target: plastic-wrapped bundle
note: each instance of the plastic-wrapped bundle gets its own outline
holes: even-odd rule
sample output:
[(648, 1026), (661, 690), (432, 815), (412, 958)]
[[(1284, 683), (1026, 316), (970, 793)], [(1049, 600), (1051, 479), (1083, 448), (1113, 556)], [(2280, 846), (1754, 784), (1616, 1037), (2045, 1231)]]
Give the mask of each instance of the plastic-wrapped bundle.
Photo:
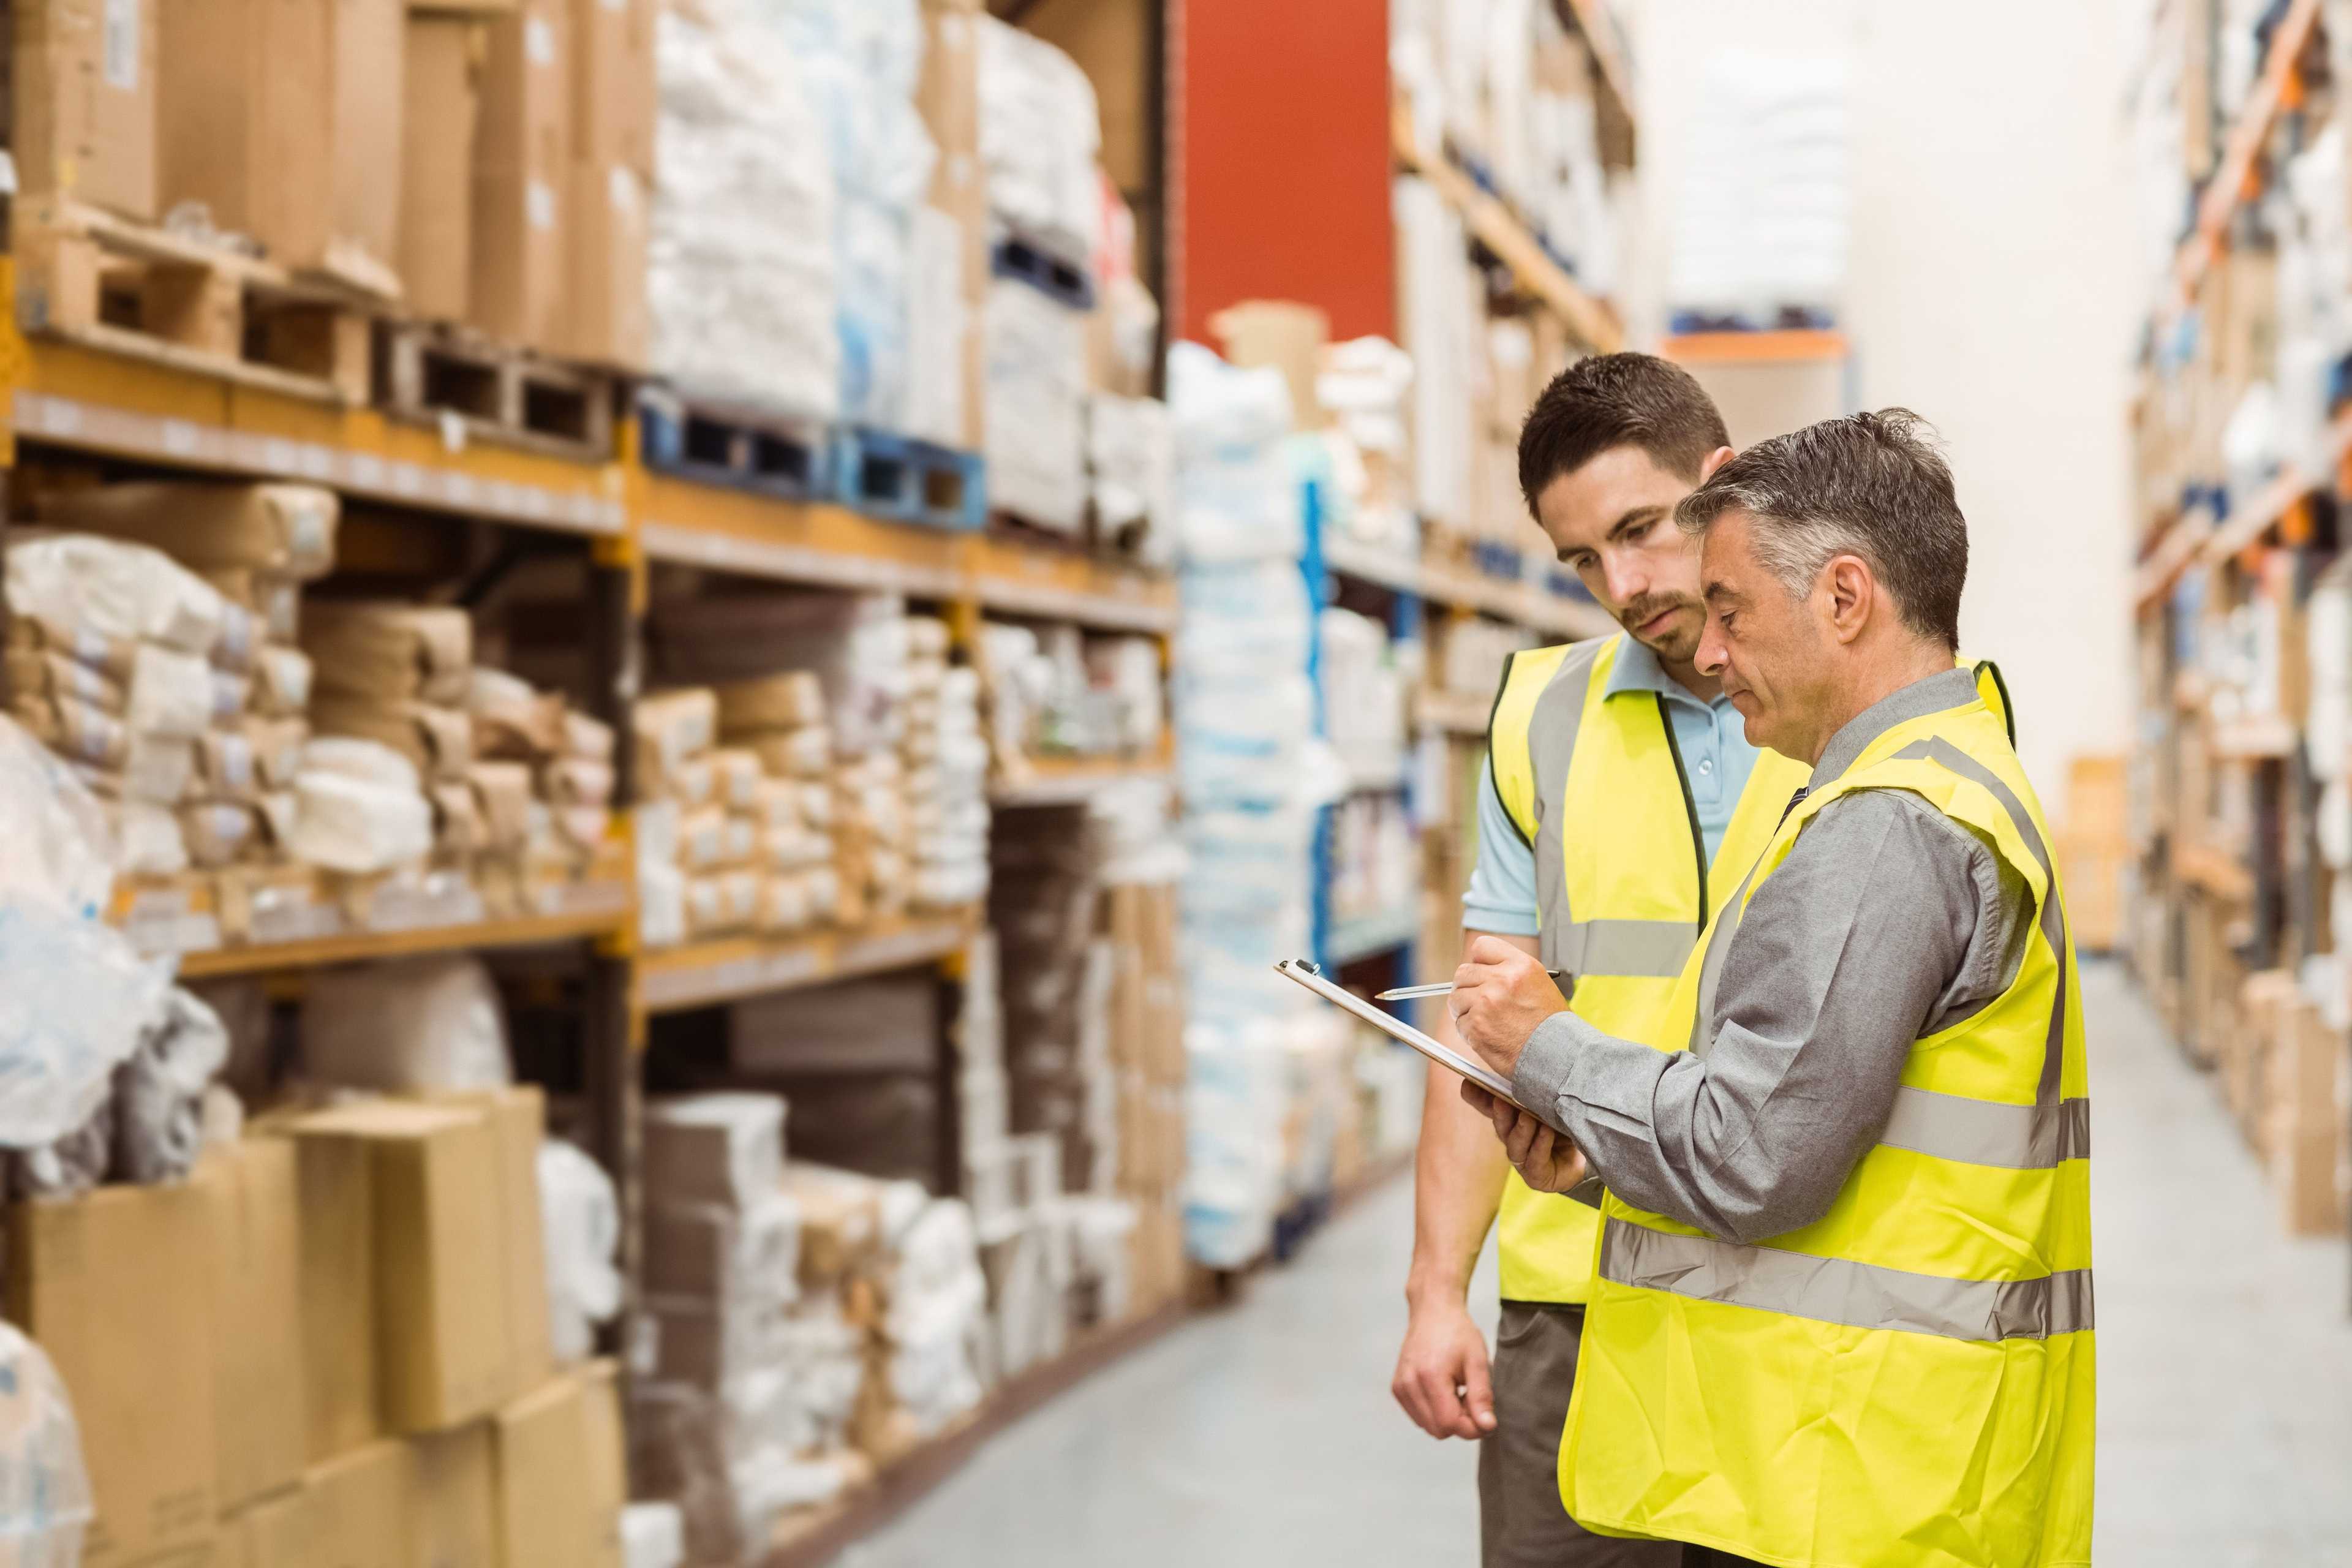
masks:
[(845, 419), (889, 430), (907, 427), (909, 318), (914, 217), (929, 184), (938, 152), (911, 100), (921, 65), (925, 34), (918, 0), (771, 0), (766, 17), (798, 61), (835, 176), (835, 323), (840, 345), (841, 413)]
[(1094, 252), (1101, 212), (1097, 168), (1100, 142), (1099, 112), (1094, 88), (1083, 70), (1059, 48), (1010, 25), (984, 16), (981, 21), (980, 88), (981, 151), (988, 172), (989, 205), (995, 221), (1072, 262), (1084, 263)]
[(0, 903), (0, 1146), (32, 1149), (54, 1143), (87, 1124), (109, 1094), (115, 1068), (133, 1052), (169, 987), (168, 968), (142, 961), (120, 931), (27, 900)]
[(1786, 309), (1833, 314), (1844, 290), (1850, 196), (1847, 68), (1835, 58), (1788, 58), (1729, 52), (1709, 63), (1692, 132), (1692, 153), (1678, 196), (1668, 302), (1677, 310), (1770, 326)]
[(1169, 400), (1177, 435), (1179, 547), (1187, 563), (1240, 559), (1297, 559), (1305, 546), (1300, 495), (1284, 446), (1293, 420), (1288, 388), (1280, 372), (1270, 367), (1237, 369), (1201, 345), (1180, 342), (1169, 351)]
[(620, 1239), (620, 1217), (617, 1193), (609, 1176), (593, 1158), (565, 1141), (549, 1138), (541, 1144), (536, 1162), (540, 1192), (552, 1348), (560, 1361), (579, 1360), (593, 1352), (594, 1325), (610, 1320), (621, 1306), (622, 1282), (616, 1261)]
[(1076, 532), (1083, 523), (1087, 497), (1087, 316), (1020, 279), (992, 279), (985, 308), (988, 480), (991, 504), (1038, 525)]
[(835, 325), (835, 176), (824, 130), (792, 51), (760, 20), (749, 0), (687, 0), (662, 9), (658, 46), (659, 126), (648, 273), (655, 366), (703, 395), (743, 400), (827, 420), (838, 416), (840, 403), (840, 345)]
[(204, 1002), (182, 988), (168, 990), (133, 1053), (114, 1073), (114, 1174), (129, 1183), (151, 1184), (182, 1180), (193, 1170), (204, 1141), (203, 1110), (207, 1088), (227, 1060), (228, 1033), (219, 1017)]
[(1410, 405), (1413, 437), (1412, 502), (1423, 518), (1465, 530), (1473, 515), (1473, 365), (1478, 327), (1464, 281), (1463, 258), (1467, 241), (1460, 218), (1424, 181), (1404, 176), (1394, 184), (1403, 341), (1412, 354), (1415, 374)]
[(0, 1324), (0, 1539), (8, 1563), (26, 1568), (70, 1568), (80, 1561), (83, 1535), (95, 1512), (76, 1418), (67, 1389), (44, 1352), (15, 1328)]
[(1271, 1240), (1273, 1216), (1281, 1201), (1287, 1065), (1281, 1041), (1282, 1019), (1262, 1016), (1231, 1026), (1194, 1021), (1184, 1031), (1189, 1069), (1186, 1100), (1185, 1222), (1187, 1250), (1193, 1258), (1214, 1268), (1243, 1268), (1265, 1252)]
[(1107, 530), (1126, 535), (1129, 551), (1145, 561), (1164, 564), (1173, 557), (1174, 435), (1169, 408), (1159, 401), (1097, 394), (1087, 400), (1087, 458), (1096, 518)]

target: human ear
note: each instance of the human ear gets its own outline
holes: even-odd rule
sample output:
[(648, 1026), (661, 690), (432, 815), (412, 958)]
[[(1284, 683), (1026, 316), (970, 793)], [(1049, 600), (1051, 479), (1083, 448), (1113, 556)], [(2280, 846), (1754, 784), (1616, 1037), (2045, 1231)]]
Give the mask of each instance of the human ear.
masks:
[(1714, 450), (1702, 462), (1698, 480), (1703, 486), (1717, 471), (1736, 455), (1734, 448), (1725, 445)]
[(1831, 629), (1837, 641), (1849, 644), (1862, 634), (1875, 599), (1875, 583), (1867, 564), (1858, 557), (1847, 554), (1834, 557), (1824, 567), (1823, 585), (1827, 595)]

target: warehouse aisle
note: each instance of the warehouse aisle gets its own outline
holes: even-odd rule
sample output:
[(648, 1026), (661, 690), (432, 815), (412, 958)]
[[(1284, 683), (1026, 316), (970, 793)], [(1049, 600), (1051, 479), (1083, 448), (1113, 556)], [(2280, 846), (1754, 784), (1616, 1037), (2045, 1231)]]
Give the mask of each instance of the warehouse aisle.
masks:
[(2347, 1321), (2345, 1243), (2286, 1238), (2275, 1215), (2279, 1201), (2226, 1115), (2212, 1082), (2189, 1067), (2116, 967), (2085, 971), (2084, 997), (2093, 1048), (2094, 1178), (2101, 1406), (2096, 1551), (2099, 1561), (2138, 1568), (2352, 1568), (2352, 1321)]
[[(888, 1531), (844, 1556), (844, 1568), (1162, 1568), (1328, 1563), (1466, 1565), (1475, 1562), (1472, 1450), (1421, 1438), (1390, 1403), (1385, 1386), (1403, 1315), (1398, 1287), (1409, 1243), (1410, 1186), (1400, 1181), (1316, 1237), (1297, 1267), (1260, 1277), (1241, 1308), (1200, 1319), (1020, 1424)], [(2094, 1058), (2102, 1417), (2098, 1558), (2135, 1568), (2352, 1568), (2352, 1343), (2341, 1243), (2289, 1241), (2272, 1216), (2274, 1200), (2206, 1081), (2184, 1064), (2117, 969), (2101, 964), (2084, 973)]]
[[(1402, 1292), (1411, 1234), (1411, 1184), (1400, 1179), (1358, 1205), (1313, 1238), (1294, 1266), (1256, 1276), (1238, 1308), (1204, 1315), (1103, 1373), (993, 1441), (972, 1463), (888, 1531), (842, 1556), (841, 1568), (1291, 1568), (1303, 1563), (1466, 1563), (1475, 1559), (1475, 1449), (1463, 1442), (1435, 1443), (1414, 1429), (1390, 1398), (1387, 1384), (1405, 1318)], [(1491, 1321), (1494, 1286), (1490, 1265), (1478, 1291)]]

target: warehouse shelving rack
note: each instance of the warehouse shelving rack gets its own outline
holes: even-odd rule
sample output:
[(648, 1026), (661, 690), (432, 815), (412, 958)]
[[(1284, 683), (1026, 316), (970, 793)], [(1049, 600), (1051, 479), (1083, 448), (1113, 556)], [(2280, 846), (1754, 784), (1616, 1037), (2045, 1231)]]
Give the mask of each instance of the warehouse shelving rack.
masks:
[[(896, 593), (939, 605), (963, 636), (987, 613), (1170, 639), (1180, 617), (1173, 577), (1132, 563), (1009, 538), (878, 521), (825, 500), (794, 500), (698, 481), (642, 462), (634, 413), (621, 413), (604, 461), (562, 457), (257, 377), (21, 331), (13, 307), (0, 322), (0, 485), (16, 469), (19, 446), (170, 473), (319, 483), (354, 500), (576, 541), (592, 571), (580, 633), (589, 654), (593, 712), (625, 737), (639, 683), (650, 567), (665, 563), (793, 585)], [(582, 961), (582, 1080), (590, 1144), (622, 1192), (628, 1308), (614, 1343), (631, 1343), (640, 1248), (639, 1111), (650, 1016), (883, 971), (929, 969), (951, 983), (981, 916), (971, 909), (773, 941), (742, 938), (646, 951), (639, 942), (625, 806), (635, 799), (629, 746), (623, 744), (609, 863), (551, 906), (508, 918), (429, 901), (373, 922), (341, 917), (300, 927), (231, 919), (185, 889), (125, 888), (113, 915), (150, 948), (177, 952), (182, 975), (285, 974), (331, 964), (435, 952), (565, 949)], [(1182, 1307), (1081, 1336), (1065, 1356), (999, 1390), (977, 1415), (905, 1459), (770, 1555), (774, 1567), (819, 1562), (946, 1475), (988, 1434), (1172, 1322)], [(1597, 609), (1536, 581), (1498, 577), (1440, 561), (1367, 556), (1339, 549), (1328, 568), (1458, 614), (1497, 616), (1559, 637), (1607, 628)], [(1449, 164), (1423, 170), (1528, 289), (1597, 347), (1613, 347), (1622, 336), (1608, 310), (1583, 292), (1508, 210)], [(1002, 807), (1071, 805), (1121, 779), (1173, 779), (1172, 753), (1097, 761), (1043, 759), (991, 792)], [(16, 299), (16, 258), (0, 253), (0, 298)], [(1340, 931), (1338, 945), (1391, 941), (1389, 934)], [(1400, 127), (1396, 150), (1410, 162), (1409, 127)]]
[[(2268, 574), (2277, 615), (2298, 617), (2330, 542), (2341, 559), (2346, 498), (2352, 495), (2352, 406), (2339, 403), (2311, 467), (2290, 464), (2250, 493), (2230, 494), (2215, 474), (2193, 474), (2177, 491), (2142, 497), (2131, 587), (2139, 671), (2139, 721), (2131, 760), (2131, 858), (2138, 893), (2122, 946), (2183, 1052), (2238, 1089), (2239, 1066), (2215, 1058), (2216, 1019), (2240, 1012), (2239, 970), (2293, 969), (2328, 945), (2325, 867), (2318, 849), (2318, 800), (2323, 784), (2352, 764), (2352, 759), (2314, 754), (2298, 711), (2238, 715), (2219, 705), (2202, 672), (2181, 657), (2192, 626), (2218, 625), (2217, 609), (2253, 602)], [(2302, 68), (2319, 37), (2319, 0), (2291, 0), (2278, 9), (2252, 87), (2229, 123), (2215, 128), (2210, 172), (2147, 313), (2150, 354), (2180, 353), (2204, 335), (2229, 330), (2214, 307), (2244, 216), (2275, 177), (2287, 128), (2309, 109)], [(2247, 802), (2252, 830), (2246, 844), (2214, 834), (2209, 812), (2225, 792)], [(2197, 26), (2175, 6), (2158, 26)], [(2348, 111), (2338, 79), (2332, 111), (2340, 124)], [(2176, 477), (2168, 466), (2154, 472), (2168, 487)], [(2347, 933), (2334, 932), (2338, 963)]]

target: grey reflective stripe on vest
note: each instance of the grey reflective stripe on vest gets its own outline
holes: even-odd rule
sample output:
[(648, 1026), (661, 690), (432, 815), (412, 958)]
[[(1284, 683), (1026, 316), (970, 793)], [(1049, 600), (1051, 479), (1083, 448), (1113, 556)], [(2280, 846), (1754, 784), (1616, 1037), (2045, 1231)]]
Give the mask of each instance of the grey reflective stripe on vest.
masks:
[(1564, 981), (1579, 972), (1568, 951), (1575, 927), (1565, 887), (1565, 816), (1563, 798), (1590, 690), (1594, 662), (1610, 639), (1602, 638), (1571, 646), (1533, 706), (1529, 718), (1528, 742), (1538, 825), (1533, 845), (1539, 930), (1538, 949), (1547, 966), (1562, 970)]
[(1948, 741), (1931, 736), (1896, 752), (1895, 760), (1929, 760), (1986, 788), (2011, 816), (2012, 824), (2044, 873), (2046, 892), (2042, 903), (2041, 922), (2055, 963), (2056, 980), (2045, 1045), (2045, 1055), (2037, 1089), (2037, 1104), (2048, 1106), (2057, 1103), (2063, 1077), (2065, 1019), (2067, 1011), (2066, 931), (2053, 863), (2032, 817), (2020, 798), (1996, 773)]
[(2082, 1268), (2019, 1281), (1955, 1279), (1844, 1260), (1656, 1231), (1612, 1216), (1605, 1221), (1598, 1273), (1612, 1283), (1857, 1328), (1920, 1333), (1973, 1342), (2038, 1339), (2094, 1329), (2092, 1272)]
[(1892, 1114), (1878, 1143), (1954, 1162), (2021, 1170), (2053, 1168), (2067, 1160), (2089, 1157), (2089, 1101), (2074, 1098), (2048, 1105), (2020, 1105), (1958, 1097), (1906, 1086), (1898, 1090)]
[(1564, 930), (1555, 966), (1576, 975), (1678, 978), (1696, 939), (1690, 921), (1625, 920), (1571, 922)]

